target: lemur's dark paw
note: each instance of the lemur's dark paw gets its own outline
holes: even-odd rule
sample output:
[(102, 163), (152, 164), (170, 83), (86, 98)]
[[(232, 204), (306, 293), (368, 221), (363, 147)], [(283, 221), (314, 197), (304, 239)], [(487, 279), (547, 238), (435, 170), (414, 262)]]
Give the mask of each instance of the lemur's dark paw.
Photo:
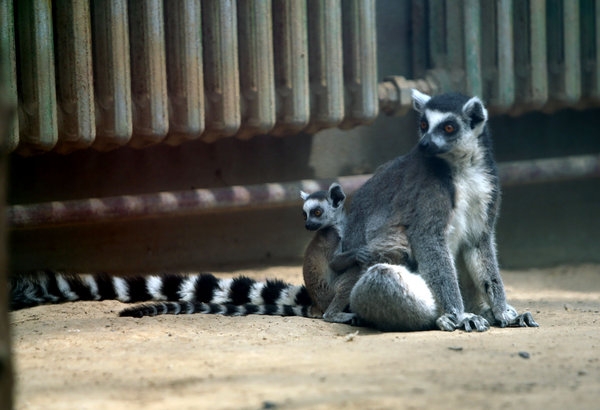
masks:
[(326, 312), (323, 316), (323, 319), (328, 322), (337, 323), (347, 324), (352, 325), (356, 317), (355, 313), (347, 313), (343, 312), (329, 313)]
[(356, 259), (359, 264), (363, 266), (370, 266), (371, 264), (371, 254), (368, 250), (364, 248), (361, 248), (356, 251)]
[(467, 332), (470, 332), (474, 330), (478, 332), (482, 332), (488, 330), (490, 326), (487, 320), (481, 316), (470, 313), (464, 313), (461, 319), (458, 324), (457, 328), (463, 329)]
[(524, 313), (519, 315), (507, 326), (514, 327), (539, 327), (539, 325), (533, 318), (532, 314), (530, 312), (526, 312)]
[(356, 315), (355, 315), (350, 324), (352, 325), (350, 326), (361, 327), (366, 327), (369, 325), (365, 321)]
[(439, 329), (445, 331), (454, 331), (458, 326), (458, 321), (456, 315), (450, 313), (446, 313), (438, 318), (436, 321), (436, 324)]

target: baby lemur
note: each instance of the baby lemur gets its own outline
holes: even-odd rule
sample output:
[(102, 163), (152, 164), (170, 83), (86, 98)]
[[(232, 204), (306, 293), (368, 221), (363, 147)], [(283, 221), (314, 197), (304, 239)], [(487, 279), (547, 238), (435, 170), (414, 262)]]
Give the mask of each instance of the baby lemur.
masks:
[(339, 322), (350, 322), (356, 317), (347, 311), (347, 303), (335, 297), (350, 290), (342, 288), (346, 284), (337, 280), (339, 275), (335, 272), (343, 272), (355, 265), (362, 268), (367, 267), (375, 263), (402, 263), (411, 264), (410, 251), (403, 226), (390, 226), (389, 235), (378, 241), (374, 241), (363, 247), (345, 252), (340, 252), (340, 245), (346, 226), (346, 216), (344, 205), (346, 197), (341, 186), (334, 182), (327, 191), (319, 191), (309, 194), (301, 191), (301, 196), (304, 201), (303, 212), (306, 229), (316, 232), (305, 253), (303, 272), (305, 286), (314, 304), (311, 308), (311, 316), (318, 317), (322, 315), (326, 321)]

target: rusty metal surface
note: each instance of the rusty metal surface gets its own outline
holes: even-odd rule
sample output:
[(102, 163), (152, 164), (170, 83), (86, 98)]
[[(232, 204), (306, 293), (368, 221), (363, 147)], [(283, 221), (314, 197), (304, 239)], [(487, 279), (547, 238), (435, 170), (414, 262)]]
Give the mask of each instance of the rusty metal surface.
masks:
[(344, 119), (343, 77), (341, 0), (308, 0), (309, 11), (308, 15), (309, 39), (309, 71), (311, 115), (310, 125), (304, 130), (309, 133), (313, 133), (325, 128), (336, 127)]
[(368, 124), (375, 120), (379, 112), (377, 85), (377, 57), (375, 0), (350, 0), (343, 3), (342, 17), (343, 21), (344, 85), (345, 107), (345, 117), (339, 127), (343, 129), (348, 129), (358, 125)]
[(275, 70), (276, 104), (276, 125), (270, 134), (278, 136), (297, 133), (306, 127), (310, 119), (308, 61), (307, 7), (305, 1), (289, 0), (280, 0), (273, 3), (274, 54)]
[(129, 144), (135, 148), (140, 148), (160, 142), (166, 137), (169, 127), (165, 51), (163, 2), (159, 0), (129, 0), (129, 20), (131, 70), (133, 74), (131, 78), (131, 90), (133, 105), (133, 135)]
[[(0, 80), (3, 84), (2, 91), (4, 101), (0, 103), (5, 103), (12, 107), (17, 107), (18, 100), (17, 91), (16, 57), (15, 52), (15, 38), (13, 18), (13, 1), (0, 1)], [(2, 148), (8, 151), (13, 151), (17, 146), (19, 142), (19, 131), (17, 115), (9, 116), (9, 121), (8, 128), (3, 136), (2, 144)]]
[(236, 137), (243, 139), (248, 139), (256, 135), (267, 134), (274, 126), (276, 121), (273, 40), (272, 9), (270, 0), (247, 0), (238, 3), (238, 24), (239, 46), (240, 82), (242, 105), (242, 125)]
[(202, 16), (204, 45), (204, 72), (206, 99), (206, 130), (202, 137), (204, 141), (211, 142), (221, 137), (233, 136), (237, 133), (241, 125), (240, 96), (238, 62), (237, 13), (236, 2), (232, 0), (206, 0), (202, 2), (203, 8)]
[(106, 0), (104, 1), (95, 1), (91, 3), (94, 62), (94, 74), (96, 105), (96, 138), (93, 147), (101, 151), (105, 151), (117, 148), (128, 143), (132, 134), (132, 108), (131, 95), (128, 16), (126, 0)]
[(182, 142), (199, 138), (204, 130), (204, 88), (202, 50), (201, 5), (201, 0), (175, 0), (168, 2), (165, 11), (167, 81), (169, 104), (169, 134), (165, 140), (166, 144), (175, 145)]
[[(233, 211), (240, 209), (252, 209), (290, 205), (299, 202), (299, 190), (311, 192), (327, 189), (330, 184), (335, 181), (340, 183), (347, 194), (352, 194), (373, 175), (356, 175), (322, 180), (306, 180), (293, 182), (240, 186), (210, 189), (199, 189), (175, 192), (165, 192), (134, 196), (123, 196), (12, 206), (7, 209), (9, 227), (13, 229), (30, 228), (87, 223), (95, 223), (119, 220), (185, 215), (207, 212)], [(502, 185), (507, 186), (586, 178), (600, 178), (600, 155), (578, 156), (527, 161), (518, 161), (499, 164), (499, 172)]]
[(443, 92), (443, 88), (433, 77), (429, 76), (425, 79), (409, 80), (401, 76), (391, 76), (385, 78), (378, 86), (378, 99), (381, 112), (391, 116), (398, 116), (405, 115), (408, 111), (412, 109), (412, 89), (416, 89), (429, 95)]
[(55, 9), (56, 23), (55, 44), (57, 83), (58, 117), (58, 143), (56, 147), (57, 152), (65, 154), (77, 149), (85, 148), (91, 145), (95, 138), (94, 90), (93, 85), (91, 28), (89, 6), (88, 0), (60, 0), (55, 2)]
[(19, 114), (20, 144), (18, 148), (19, 152), (26, 155), (49, 151), (56, 145), (58, 138), (54, 68), (54, 58), (51, 1), (22, 0), (15, 3), (16, 9), (19, 55), (19, 69), (18, 86), (20, 103)]

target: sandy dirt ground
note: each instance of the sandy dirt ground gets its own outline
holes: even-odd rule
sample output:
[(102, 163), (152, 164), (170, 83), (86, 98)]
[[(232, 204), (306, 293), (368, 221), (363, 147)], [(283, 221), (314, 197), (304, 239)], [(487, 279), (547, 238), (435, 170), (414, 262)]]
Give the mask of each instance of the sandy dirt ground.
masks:
[[(114, 301), (73, 303), (33, 308), (11, 313), (14, 355), (16, 363), (16, 409), (252, 409), (269, 408), (420, 409), (443, 408), (600, 409), (600, 266), (584, 266), (503, 273), (509, 300), (519, 311), (530, 310), (541, 328), (494, 328), (484, 333), (446, 332), (384, 333), (311, 319), (254, 316), (248, 317), (228, 317), (209, 315), (167, 316), (137, 319), (116, 317), (125, 305)], [(301, 268), (297, 266), (280, 266), (236, 271), (256, 278), (277, 277), (296, 283), (301, 283)]]

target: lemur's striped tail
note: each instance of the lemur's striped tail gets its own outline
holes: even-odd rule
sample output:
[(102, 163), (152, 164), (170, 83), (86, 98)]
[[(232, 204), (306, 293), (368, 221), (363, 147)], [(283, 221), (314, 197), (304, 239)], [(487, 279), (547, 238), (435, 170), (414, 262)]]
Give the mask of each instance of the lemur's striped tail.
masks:
[(193, 314), (197, 313), (214, 314), (220, 314), (228, 316), (243, 316), (253, 314), (264, 315), (293, 316), (312, 317), (310, 314), (310, 305), (288, 305), (274, 304), (258, 305), (250, 303), (240, 305), (193, 302), (178, 301), (180, 302), (159, 302), (141, 305), (125, 309), (118, 314), (122, 317), (133, 317), (154, 316), (166, 314)]
[(211, 274), (169, 274), (150, 276), (130, 276), (120, 277), (103, 274), (68, 274), (49, 271), (39, 271), (32, 274), (12, 277), (10, 286), (11, 298), (10, 310), (14, 310), (49, 303), (60, 303), (65, 301), (114, 299), (124, 302), (161, 301), (173, 301), (227, 305), (242, 305), (251, 304), (259, 306), (274, 305), (307, 306), (313, 304), (304, 286), (296, 286), (277, 280), (269, 280), (261, 282), (242, 276), (224, 279), (218, 278)]

